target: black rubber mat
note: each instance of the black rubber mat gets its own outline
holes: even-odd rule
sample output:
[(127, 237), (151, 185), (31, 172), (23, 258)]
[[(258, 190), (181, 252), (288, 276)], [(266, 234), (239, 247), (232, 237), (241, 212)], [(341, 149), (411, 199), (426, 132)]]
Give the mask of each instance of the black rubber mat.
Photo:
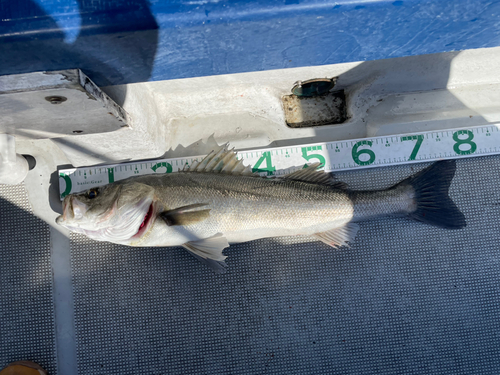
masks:
[(0, 369), (9, 363), (19, 360), (32, 360), (43, 366), (52, 375), (56, 375), (55, 332), (52, 287), (52, 274), (50, 258), (50, 235), (48, 225), (32, 215), (26, 192), (23, 185), (9, 186), (0, 184), (0, 226), (1, 230), (0, 245)]
[[(468, 226), (464, 230), (450, 231), (403, 219), (386, 219), (362, 223), (354, 246), (337, 250), (304, 237), (266, 239), (227, 248), (229, 273), (215, 275), (180, 248), (132, 248), (95, 242), (77, 235), (72, 236), (72, 246), (78, 362), (79, 374), (431, 374), (499, 374), (500, 370), (500, 193), (499, 185), (500, 156), (457, 161), (458, 169), (451, 190), (452, 197), (466, 215)], [(354, 188), (381, 188), (389, 186), (423, 167), (416, 165), (340, 173), (339, 178)]]

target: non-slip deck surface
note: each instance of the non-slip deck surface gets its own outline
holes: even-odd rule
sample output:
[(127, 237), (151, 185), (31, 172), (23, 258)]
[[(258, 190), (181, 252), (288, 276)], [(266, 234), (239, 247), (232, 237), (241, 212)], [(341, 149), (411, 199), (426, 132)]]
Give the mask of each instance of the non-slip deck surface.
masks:
[(22, 184), (14, 186), (0, 185), (0, 341), (0, 370), (9, 363), (19, 360), (31, 360), (37, 362), (49, 371), (51, 375), (56, 375), (56, 355), (52, 275), (50, 256), (51, 252), (49, 226), (32, 214), (24, 186)]
[[(403, 219), (387, 219), (363, 223), (353, 247), (336, 250), (304, 237), (266, 239), (238, 245), (225, 250), (229, 267), (228, 273), (217, 276), (181, 249), (133, 248), (95, 242), (78, 235), (72, 235), (72, 255), (78, 364), (79, 374), (331, 374), (498, 374), (500, 370), (500, 213), (500, 156), (460, 160), (451, 190), (452, 197), (466, 215), (468, 226), (464, 230), (450, 231)], [(353, 188), (368, 189), (387, 187), (424, 167), (415, 165), (339, 173), (338, 177)]]

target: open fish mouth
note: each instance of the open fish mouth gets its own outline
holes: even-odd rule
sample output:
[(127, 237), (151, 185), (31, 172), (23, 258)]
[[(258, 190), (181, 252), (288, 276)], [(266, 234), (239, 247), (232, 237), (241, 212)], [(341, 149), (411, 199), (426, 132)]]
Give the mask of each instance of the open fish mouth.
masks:
[(140, 225), (136, 234), (131, 237), (135, 238), (139, 237), (146, 232), (153, 217), (154, 210), (153, 203), (151, 203), (147, 212), (145, 216), (144, 215), (144, 219)]
[(144, 198), (134, 204), (127, 204), (119, 209), (117, 201), (108, 209), (101, 213), (89, 213), (89, 207), (85, 204), (79, 201), (76, 197), (71, 196), (63, 202), (63, 214), (56, 219), (57, 223), (74, 232), (84, 234), (91, 238), (100, 241), (113, 241), (119, 243), (126, 242), (132, 239), (136, 240), (144, 236), (151, 228), (155, 221), (155, 215), (157, 204), (155, 204), (151, 197)]

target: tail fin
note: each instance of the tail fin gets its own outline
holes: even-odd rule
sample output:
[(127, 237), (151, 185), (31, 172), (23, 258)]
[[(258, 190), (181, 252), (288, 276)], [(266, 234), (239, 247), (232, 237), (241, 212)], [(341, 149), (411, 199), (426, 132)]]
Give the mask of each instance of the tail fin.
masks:
[(409, 184), (414, 188), (417, 207), (415, 211), (409, 214), (410, 217), (416, 220), (440, 227), (451, 229), (460, 229), (466, 227), (466, 222), (465, 217), (448, 195), (449, 188), (456, 171), (456, 164), (455, 160), (446, 160), (437, 162), (413, 176), (401, 182), (400, 184)]

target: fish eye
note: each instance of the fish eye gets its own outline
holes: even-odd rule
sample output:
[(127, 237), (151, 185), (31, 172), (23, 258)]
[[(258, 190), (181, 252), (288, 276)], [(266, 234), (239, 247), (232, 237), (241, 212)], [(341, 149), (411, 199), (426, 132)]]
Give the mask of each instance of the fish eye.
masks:
[(90, 189), (87, 193), (87, 197), (90, 199), (93, 199), (97, 197), (99, 192), (100, 191), (96, 188), (92, 188), (94, 189)]

